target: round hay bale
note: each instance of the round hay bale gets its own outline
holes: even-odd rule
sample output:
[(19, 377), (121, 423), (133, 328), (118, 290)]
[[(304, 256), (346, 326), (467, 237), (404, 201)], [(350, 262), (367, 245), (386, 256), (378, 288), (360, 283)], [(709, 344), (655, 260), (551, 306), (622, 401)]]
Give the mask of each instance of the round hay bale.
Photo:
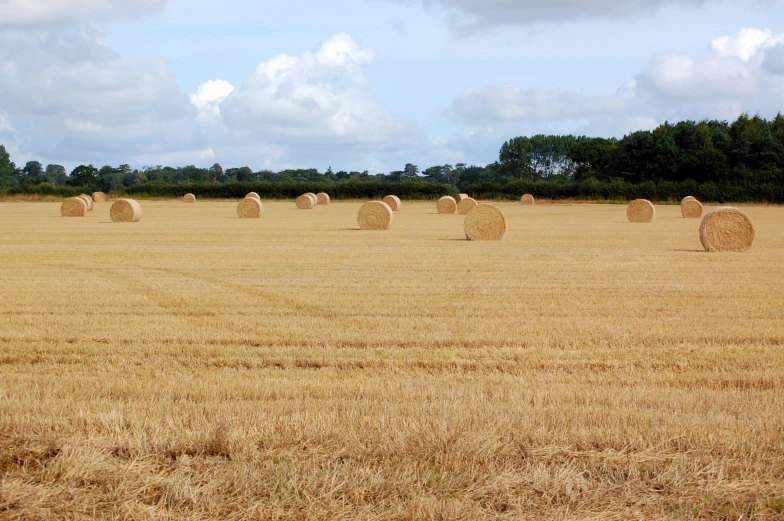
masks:
[(308, 193), (303, 194), (312, 198), (314, 206), (316, 206), (318, 203), (318, 199), (316, 194), (308, 192)]
[(521, 204), (526, 205), (533, 205), (535, 202), (533, 195), (529, 194), (524, 194), (521, 198)]
[(388, 195), (381, 200), (388, 205), (394, 212), (400, 210), (401, 204), (401, 200), (397, 196), (393, 195)]
[(701, 203), (695, 198), (686, 199), (682, 202), (681, 207), (681, 211), (682, 217), (687, 218), (701, 218), (703, 211), (703, 207)]
[(241, 200), (240, 200), (237, 206), (237, 215), (241, 218), (260, 218), (261, 214), (263, 211), (263, 206), (259, 199), (252, 197), (247, 197)]
[(105, 193), (99, 191), (92, 194), (92, 198), (94, 202), (106, 202), (107, 198)]
[(636, 199), (627, 206), (627, 217), (630, 222), (635, 223), (651, 223), (655, 216), (655, 208), (650, 201), (643, 199)]
[(313, 209), (315, 205), (314, 199), (311, 195), (303, 194), (296, 199), (296, 207), (299, 209)]
[(327, 193), (323, 192), (316, 194), (317, 200), (317, 204), (320, 205), (328, 205), (330, 202), (330, 197)]
[(687, 196), (682, 199), (681, 204), (682, 204), (688, 200), (691, 200), (696, 198), (692, 196)]
[(461, 200), (465, 199), (469, 197), (467, 194), (461, 193), (459, 194), (457, 194), (454, 198), (457, 204), (459, 204)]
[(364, 204), (360, 209), (358, 213), (357, 222), (362, 230), (385, 230), (391, 227), (393, 220), (393, 212), (389, 205), (382, 201), (372, 201)]
[(65, 200), (61, 205), (60, 212), (62, 217), (84, 217), (87, 211), (87, 205), (83, 198), (79, 197), (73, 197)]
[(464, 228), (466, 236), (469, 240), (476, 241), (497, 241), (503, 239), (507, 229), (507, 224), (506, 219), (502, 211), (497, 207), (493, 205), (483, 203), (478, 205), (469, 211), (464, 222)]
[(112, 222), (137, 222), (140, 220), (142, 212), (141, 208), (138, 202), (132, 199), (119, 199), (114, 202), (110, 209), (110, 217)]
[(467, 197), (462, 199), (457, 205), (457, 212), (461, 215), (465, 215), (469, 213), (472, 209), (478, 205), (477, 201), (471, 197)]
[(248, 192), (250, 193), (246, 194), (245, 198), (254, 198), (258, 200), (259, 201), (261, 201), (259, 194), (255, 192)]
[(711, 252), (744, 252), (750, 248), (755, 237), (755, 228), (750, 218), (742, 211), (733, 207), (719, 207), (705, 215), (700, 226), (700, 240), (706, 251)]
[(195, 203), (196, 199), (195, 195), (191, 193), (188, 193), (183, 196), (183, 202), (188, 203)]
[(90, 196), (86, 194), (81, 194), (77, 197), (84, 199), (87, 207), (88, 212), (93, 210), (94, 204), (91, 196)]
[(438, 200), (437, 205), (437, 212), (440, 214), (454, 214), (457, 208), (457, 204), (454, 198), (450, 196), (443, 196)]

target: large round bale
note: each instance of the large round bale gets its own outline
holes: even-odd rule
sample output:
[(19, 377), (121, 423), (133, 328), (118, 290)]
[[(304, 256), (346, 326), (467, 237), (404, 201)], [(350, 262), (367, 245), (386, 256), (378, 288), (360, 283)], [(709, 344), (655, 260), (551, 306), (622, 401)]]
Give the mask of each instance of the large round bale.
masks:
[(381, 200), (388, 205), (394, 212), (400, 210), (401, 204), (401, 200), (397, 196), (393, 195), (388, 195)]
[(87, 211), (87, 205), (83, 198), (79, 197), (73, 197), (65, 200), (61, 205), (60, 212), (62, 217), (84, 217)]
[(314, 206), (316, 206), (318, 203), (318, 198), (316, 194), (308, 192), (308, 193), (303, 194), (312, 198)]
[(142, 212), (141, 208), (138, 202), (132, 199), (119, 199), (113, 203), (110, 209), (110, 218), (112, 222), (137, 222), (140, 220)]
[(237, 215), (241, 218), (260, 218), (263, 209), (262, 202), (254, 197), (247, 197), (241, 200), (240, 200), (237, 206)]
[(533, 205), (535, 202), (533, 195), (529, 194), (524, 194), (521, 198), (521, 204), (526, 205)]
[(707, 252), (744, 252), (750, 248), (755, 237), (755, 228), (750, 218), (742, 211), (733, 207), (718, 207), (706, 215), (702, 220), (699, 231), (701, 242)]
[(183, 196), (183, 202), (188, 203), (195, 203), (196, 199), (195, 195), (191, 193), (188, 193)]
[(330, 202), (330, 197), (327, 193), (323, 192), (316, 194), (317, 201), (317, 205), (328, 205)]
[(107, 199), (106, 194), (101, 191), (99, 191), (92, 194), (92, 198), (94, 202), (106, 202)]
[(93, 202), (92, 197), (86, 194), (81, 194), (77, 197), (83, 198), (85, 202), (87, 207), (87, 212), (92, 211), (94, 206)]
[(627, 217), (630, 222), (635, 223), (648, 223), (652, 222), (655, 216), (655, 208), (651, 202), (645, 199), (636, 199), (627, 206)]
[(687, 196), (682, 199), (681, 204), (682, 204), (688, 200), (691, 200), (696, 198), (692, 196)]
[(464, 222), (464, 228), (466, 236), (469, 240), (476, 241), (498, 241), (504, 238), (507, 228), (507, 224), (506, 219), (502, 211), (497, 207), (493, 205), (483, 203), (478, 205), (469, 211)]
[(303, 194), (296, 199), (296, 207), (299, 209), (313, 209), (315, 205), (314, 198), (307, 194)]
[(467, 197), (462, 199), (457, 205), (457, 213), (461, 215), (465, 215), (469, 213), (472, 209), (479, 205), (476, 200), (470, 197)]
[(362, 230), (384, 230), (389, 229), (393, 221), (393, 212), (389, 205), (382, 201), (371, 201), (364, 204), (360, 209), (358, 213), (357, 222)]
[(465, 199), (469, 197), (467, 194), (461, 193), (459, 194), (457, 194), (454, 198), (457, 204), (459, 204), (461, 200)]
[(250, 193), (246, 194), (245, 198), (254, 198), (258, 200), (259, 201), (261, 201), (259, 194), (255, 192), (248, 192)]
[(703, 211), (703, 207), (701, 203), (695, 198), (685, 199), (681, 204), (681, 211), (682, 217), (687, 218), (701, 218)]
[(437, 205), (437, 212), (440, 214), (454, 214), (457, 208), (457, 204), (454, 198), (450, 196), (443, 196), (438, 200)]

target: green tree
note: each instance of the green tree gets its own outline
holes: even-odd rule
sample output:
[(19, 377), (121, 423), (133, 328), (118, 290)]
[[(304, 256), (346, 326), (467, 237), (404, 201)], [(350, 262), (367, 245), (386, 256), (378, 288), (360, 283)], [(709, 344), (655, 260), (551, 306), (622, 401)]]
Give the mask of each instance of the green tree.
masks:
[(5, 192), (10, 186), (16, 167), (14, 163), (10, 160), (10, 156), (3, 145), (0, 145), (0, 192)]
[(45, 173), (42, 164), (37, 161), (28, 161), (22, 171), (23, 178), (21, 183), (33, 185), (39, 184), (45, 181)]
[(71, 173), (68, 182), (69, 186), (86, 187), (94, 188), (97, 184), (98, 178), (98, 169), (91, 164), (89, 165), (80, 165), (74, 168)]
[(58, 186), (66, 184), (68, 178), (67, 173), (65, 169), (62, 165), (52, 164), (48, 164), (45, 170), (45, 177), (46, 181), (50, 183), (54, 186)]

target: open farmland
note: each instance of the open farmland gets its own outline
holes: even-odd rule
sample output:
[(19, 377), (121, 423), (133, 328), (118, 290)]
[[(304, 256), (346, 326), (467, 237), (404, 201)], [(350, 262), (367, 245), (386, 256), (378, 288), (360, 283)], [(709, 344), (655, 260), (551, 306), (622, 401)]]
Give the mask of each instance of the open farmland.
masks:
[(361, 203), (336, 203), (298, 211), (293, 202), (266, 202), (261, 219), (237, 219), (235, 202), (143, 202), (140, 223), (111, 224), (108, 203), (100, 203), (84, 218), (60, 218), (59, 203), (0, 203), (0, 519), (267, 519), (587, 519), (783, 519), (784, 508), (784, 208), (744, 207), (756, 226), (756, 240), (748, 253), (707, 254), (699, 243), (697, 219), (682, 219), (679, 206), (658, 206), (653, 224), (629, 224), (622, 205), (523, 205), (500, 202), (510, 229), (502, 242), (466, 242), (460, 215), (437, 215), (435, 203), (405, 203), (388, 231), (359, 231), (355, 217)]

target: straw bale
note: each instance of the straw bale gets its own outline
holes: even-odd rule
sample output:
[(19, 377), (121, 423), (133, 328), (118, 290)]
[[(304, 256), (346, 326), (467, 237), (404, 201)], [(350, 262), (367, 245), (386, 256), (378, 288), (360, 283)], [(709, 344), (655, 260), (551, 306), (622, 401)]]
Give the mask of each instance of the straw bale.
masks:
[(627, 206), (627, 217), (630, 222), (635, 223), (651, 223), (655, 216), (655, 208), (650, 201), (643, 199), (636, 199)]
[(719, 207), (706, 214), (702, 220), (699, 232), (701, 241), (706, 251), (713, 252), (744, 252), (750, 248), (755, 237), (755, 228), (750, 218), (742, 211), (733, 207)]
[(521, 204), (526, 205), (533, 205), (535, 202), (533, 195), (529, 194), (524, 194), (521, 198)]
[(461, 215), (466, 215), (471, 210), (478, 205), (476, 200), (470, 197), (464, 197), (457, 205), (457, 213)]
[(303, 194), (312, 198), (313, 200), (313, 204), (314, 206), (318, 205), (318, 198), (316, 194), (308, 192), (308, 193)]
[(106, 194), (101, 191), (99, 191), (92, 194), (92, 198), (94, 202), (106, 202), (107, 199)]
[(79, 197), (73, 197), (65, 200), (61, 205), (60, 213), (62, 217), (84, 217), (87, 211), (87, 205), (83, 198)]
[(701, 218), (703, 211), (703, 207), (701, 203), (695, 198), (686, 199), (682, 202), (681, 207), (681, 211), (682, 217), (687, 218)]
[(464, 228), (466, 236), (469, 240), (476, 241), (497, 241), (503, 239), (507, 229), (507, 222), (503, 213), (498, 207), (484, 203), (478, 205), (469, 211), (464, 222)]
[(437, 212), (440, 214), (454, 214), (457, 208), (457, 204), (454, 198), (450, 196), (443, 196), (438, 200), (437, 205)]
[(110, 217), (112, 222), (137, 222), (140, 220), (142, 212), (140, 205), (136, 200), (130, 199), (119, 199), (114, 202), (110, 209)]
[(401, 200), (397, 196), (393, 195), (388, 195), (381, 200), (388, 205), (393, 211), (398, 211), (401, 206)]
[(360, 209), (358, 213), (357, 222), (362, 230), (385, 230), (391, 227), (393, 220), (393, 212), (389, 205), (382, 201), (371, 201), (364, 204)]
[(457, 194), (454, 198), (457, 204), (459, 204), (461, 200), (465, 199), (469, 197), (467, 194), (461, 193), (459, 194)]
[(245, 198), (254, 198), (258, 200), (259, 201), (261, 201), (259, 194), (255, 192), (248, 192), (250, 193), (246, 194)]
[(317, 204), (320, 205), (328, 205), (330, 202), (330, 197), (327, 193), (323, 192), (319, 192), (321, 193), (316, 194), (317, 200)]
[(188, 203), (195, 203), (196, 199), (195, 195), (191, 193), (188, 193), (183, 196), (183, 202)]
[(314, 199), (311, 195), (307, 194), (303, 194), (296, 199), (296, 207), (299, 209), (313, 209), (315, 205)]
[(237, 206), (237, 213), (239, 218), (260, 218), (261, 214), (263, 211), (263, 206), (260, 200), (253, 197), (247, 197), (241, 200), (240, 200)]
[(688, 200), (695, 199), (695, 197), (691, 196), (687, 196), (683, 198), (681, 204)]
[(94, 205), (92, 197), (86, 194), (81, 194), (77, 197), (83, 198), (85, 201), (87, 208), (88, 212), (93, 210)]

